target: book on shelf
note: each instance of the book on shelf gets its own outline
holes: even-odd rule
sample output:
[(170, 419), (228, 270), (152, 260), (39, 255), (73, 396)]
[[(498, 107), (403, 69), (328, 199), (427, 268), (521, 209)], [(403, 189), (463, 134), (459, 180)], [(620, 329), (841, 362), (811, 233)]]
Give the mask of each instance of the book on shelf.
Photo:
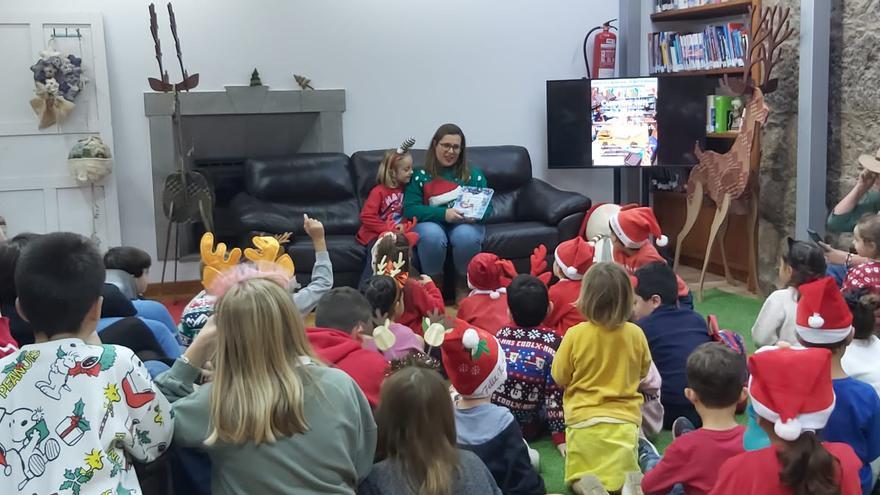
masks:
[(655, 12), (662, 12), (670, 10), (674, 10), (697, 7), (714, 4), (726, 3), (729, 0), (655, 0)]
[(743, 23), (732, 22), (724, 24), (707, 26), (702, 32), (687, 33), (677, 32), (658, 32), (648, 33), (649, 55), (649, 66), (652, 73), (658, 74), (691, 71), (710, 70), (744, 66), (744, 59), (748, 49), (748, 36)]

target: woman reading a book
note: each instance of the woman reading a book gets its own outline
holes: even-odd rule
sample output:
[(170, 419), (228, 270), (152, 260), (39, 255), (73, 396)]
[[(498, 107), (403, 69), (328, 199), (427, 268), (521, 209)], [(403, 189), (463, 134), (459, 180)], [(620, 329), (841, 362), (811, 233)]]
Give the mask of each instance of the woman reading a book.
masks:
[[(444, 124), (438, 128), (431, 140), (423, 168), (416, 170), (404, 194), (404, 217), (418, 219), (414, 229), (420, 236), (417, 252), (422, 272), (430, 276), (439, 287), (443, 279), (442, 274), (448, 246), (452, 246), (454, 266), (456, 273), (456, 298), (463, 297), (467, 294), (466, 270), (470, 259), (481, 251), (485, 228), (479, 224), (491, 215), (492, 209), (490, 200), (480, 201), (480, 192), (471, 188), (487, 189), (486, 176), (478, 169), (469, 165), (466, 159), (466, 141), (462, 131), (456, 124)], [(457, 202), (462, 195), (462, 188), (467, 188), (477, 201), (468, 201), (470, 208), (463, 209)], [(483, 202), (486, 207), (481, 216), (478, 206)]]

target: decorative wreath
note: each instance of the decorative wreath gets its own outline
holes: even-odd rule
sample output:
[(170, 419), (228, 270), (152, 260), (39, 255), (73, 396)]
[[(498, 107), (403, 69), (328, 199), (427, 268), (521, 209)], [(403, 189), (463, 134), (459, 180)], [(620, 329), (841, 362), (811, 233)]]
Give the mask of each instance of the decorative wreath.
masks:
[(30, 102), (33, 109), (40, 118), (39, 128), (42, 129), (63, 121), (75, 107), (74, 101), (84, 87), (87, 80), (83, 75), (82, 64), (82, 59), (71, 54), (64, 56), (59, 52), (50, 47), (40, 52), (38, 61), (30, 68), (34, 74), (35, 88), (36, 95)]

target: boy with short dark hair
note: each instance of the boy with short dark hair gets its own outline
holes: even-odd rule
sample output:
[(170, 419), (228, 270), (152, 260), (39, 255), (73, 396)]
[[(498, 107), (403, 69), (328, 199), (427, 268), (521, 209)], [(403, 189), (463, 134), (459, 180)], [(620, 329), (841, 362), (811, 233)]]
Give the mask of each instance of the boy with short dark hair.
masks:
[(18, 312), (33, 325), (36, 342), (0, 360), (0, 440), (8, 485), (19, 492), (36, 493), (74, 492), (97, 493), (140, 490), (136, 474), (127, 460), (129, 456), (148, 463), (161, 455), (171, 442), (173, 427), (169, 403), (153, 384), (143, 364), (127, 347), (100, 344), (95, 331), (101, 310), (101, 295), (105, 274), (101, 256), (87, 239), (72, 233), (53, 233), (35, 239), (21, 255), (15, 270)]
[(702, 427), (676, 438), (666, 450), (665, 454), (656, 466), (644, 475), (641, 486), (645, 494), (667, 494), (676, 484), (681, 484), (688, 495), (709, 493), (717, 479), (718, 469), (726, 460), (743, 452), (743, 435), (746, 429), (736, 422), (735, 413), (738, 402), (746, 397), (743, 382), (746, 375), (746, 358), (721, 343), (711, 342), (700, 345), (687, 360), (687, 387), (684, 394), (694, 405), (702, 420)]
[(562, 406), (563, 391), (556, 384), (551, 375), (553, 359), (562, 340), (553, 329), (542, 327), (541, 323), (552, 308), (546, 287), (538, 278), (528, 275), (518, 275), (507, 288), (507, 303), (514, 325), (501, 328), (495, 336), (504, 351), (507, 361), (507, 380), (492, 396), (492, 402), (510, 409), (521, 428), (525, 439), (533, 440), (547, 430), (551, 432), (553, 442), (562, 453), (565, 449), (565, 424)]
[(371, 303), (358, 291), (349, 287), (340, 287), (331, 290), (321, 298), (316, 308), (315, 327), (306, 329), (307, 336), (315, 352), (321, 360), (340, 369), (350, 375), (361, 389), (373, 408), (378, 405), (381, 385), (384, 380), (388, 363), (379, 352), (363, 348), (362, 335), (371, 335), (373, 328), (371, 324), (373, 313)]
[(107, 282), (118, 286), (123, 293), (131, 299), (135, 299), (146, 292), (149, 282), (149, 272), (152, 262), (150, 255), (144, 250), (129, 246), (120, 246), (109, 249), (104, 256), (104, 265), (107, 271)]
[(676, 276), (667, 264), (654, 262), (635, 270), (635, 301), (632, 318), (645, 334), (653, 359), (662, 378), (662, 386), (660, 399), (664, 409), (664, 429), (670, 429), (674, 420), (684, 416), (696, 426), (700, 426), (700, 419), (694, 406), (684, 395), (686, 384), (686, 365), (689, 355), (700, 345), (711, 341), (707, 325), (702, 316), (690, 309), (683, 308), (678, 305), (678, 293)]

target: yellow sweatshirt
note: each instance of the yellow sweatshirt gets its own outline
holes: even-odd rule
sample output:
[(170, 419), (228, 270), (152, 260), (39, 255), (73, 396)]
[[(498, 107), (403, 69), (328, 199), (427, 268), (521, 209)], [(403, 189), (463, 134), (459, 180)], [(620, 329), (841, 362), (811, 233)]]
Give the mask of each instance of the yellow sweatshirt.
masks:
[(639, 382), (647, 375), (652, 358), (644, 333), (638, 326), (628, 322), (616, 329), (610, 330), (589, 322), (583, 322), (569, 329), (562, 341), (552, 364), (552, 375), (557, 384), (564, 388), (563, 406), (566, 424), (572, 425), (598, 417), (609, 417), (638, 425), (642, 422), (640, 408), (644, 398), (638, 391)]

